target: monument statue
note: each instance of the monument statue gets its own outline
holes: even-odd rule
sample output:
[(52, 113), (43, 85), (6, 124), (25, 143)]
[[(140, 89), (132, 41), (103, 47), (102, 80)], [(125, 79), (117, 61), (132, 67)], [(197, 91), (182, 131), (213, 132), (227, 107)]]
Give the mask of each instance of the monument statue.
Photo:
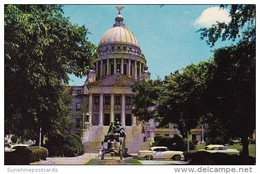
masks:
[(127, 153), (128, 148), (125, 148), (125, 145), (126, 133), (121, 123), (117, 120), (117, 121), (110, 123), (110, 124), (107, 135), (106, 134), (105, 138), (103, 142), (102, 141), (101, 160), (104, 159), (105, 154), (106, 154), (110, 153), (112, 157), (114, 155), (116, 156), (120, 156), (120, 160), (121, 159), (126, 156), (130, 156)]

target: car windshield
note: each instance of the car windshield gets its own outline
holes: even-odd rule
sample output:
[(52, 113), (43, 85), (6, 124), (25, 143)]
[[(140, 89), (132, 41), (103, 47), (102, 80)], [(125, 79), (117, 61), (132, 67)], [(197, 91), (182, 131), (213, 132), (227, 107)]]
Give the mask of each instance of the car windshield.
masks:
[(25, 149), (28, 147), (26, 146), (15, 146), (11, 149), (18, 149), (16, 150)]
[(219, 150), (227, 150), (227, 148), (225, 147), (219, 147)]

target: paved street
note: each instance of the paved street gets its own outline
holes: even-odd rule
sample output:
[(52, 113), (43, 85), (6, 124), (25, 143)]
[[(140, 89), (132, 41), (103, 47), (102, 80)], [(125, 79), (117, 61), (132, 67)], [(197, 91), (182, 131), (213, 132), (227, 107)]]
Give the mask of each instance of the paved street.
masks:
[(167, 160), (166, 160), (138, 160), (144, 165), (182, 165), (189, 164), (185, 161), (181, 161)]

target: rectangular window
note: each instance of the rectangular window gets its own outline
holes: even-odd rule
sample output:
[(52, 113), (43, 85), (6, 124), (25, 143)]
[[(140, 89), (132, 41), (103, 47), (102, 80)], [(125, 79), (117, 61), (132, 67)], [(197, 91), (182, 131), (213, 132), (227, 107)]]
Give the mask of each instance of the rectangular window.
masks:
[(105, 96), (105, 105), (110, 105), (110, 97), (109, 96)]
[(126, 119), (125, 122), (126, 126), (131, 126), (132, 124), (132, 119), (131, 114), (127, 114), (125, 115)]
[(116, 105), (120, 105), (121, 104), (120, 100), (120, 96), (116, 96)]
[(78, 95), (82, 94), (80, 89), (77, 90), (77, 95)]
[(127, 66), (128, 65), (124, 64), (124, 68), (123, 72), (124, 70), (123, 74), (126, 75), (127, 73)]
[(131, 97), (126, 97), (126, 105), (131, 105)]
[(95, 105), (99, 105), (99, 96), (95, 96), (94, 103)]
[(80, 119), (78, 118), (76, 118), (76, 126), (75, 124), (76, 128), (78, 128), (80, 127)]
[(109, 69), (111, 69), (110, 73), (113, 74), (114, 74), (114, 64), (111, 64), (111, 68)]
[(80, 110), (81, 108), (81, 103), (76, 103), (76, 110)]

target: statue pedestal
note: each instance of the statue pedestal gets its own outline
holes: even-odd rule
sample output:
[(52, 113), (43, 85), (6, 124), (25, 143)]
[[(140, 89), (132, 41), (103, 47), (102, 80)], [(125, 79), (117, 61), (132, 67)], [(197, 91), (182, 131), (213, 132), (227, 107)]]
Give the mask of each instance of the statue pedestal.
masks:
[(120, 160), (114, 159), (105, 159), (103, 160), (99, 160), (99, 165), (124, 165), (125, 164), (125, 160), (124, 159), (122, 160), (118, 159)]

